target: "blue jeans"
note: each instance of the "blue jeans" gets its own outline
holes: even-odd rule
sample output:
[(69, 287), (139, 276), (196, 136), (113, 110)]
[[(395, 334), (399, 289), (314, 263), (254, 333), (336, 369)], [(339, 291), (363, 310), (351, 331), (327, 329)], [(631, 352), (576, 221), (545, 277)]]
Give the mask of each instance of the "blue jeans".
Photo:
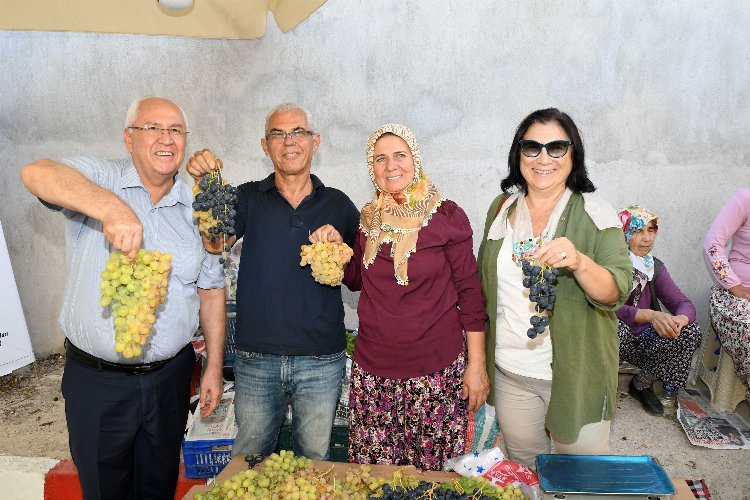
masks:
[(330, 437), (337, 404), (339, 399), (346, 360), (345, 351), (321, 356), (287, 356), (241, 351), (236, 351), (234, 371), (235, 377), (235, 413), (238, 425), (238, 432), (233, 449), (233, 454), (253, 454), (268, 455), (274, 452), (277, 445), (281, 426), (284, 421), (288, 404), (292, 406), (292, 428), (293, 450), (297, 456), (302, 455), (315, 460), (324, 460), (328, 459)]

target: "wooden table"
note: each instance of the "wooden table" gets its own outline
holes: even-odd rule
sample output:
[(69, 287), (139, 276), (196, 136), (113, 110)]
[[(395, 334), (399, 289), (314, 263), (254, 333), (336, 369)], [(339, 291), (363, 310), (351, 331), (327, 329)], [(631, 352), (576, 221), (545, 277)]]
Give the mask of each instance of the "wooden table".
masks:
[[(457, 473), (437, 471), (419, 471), (413, 466), (374, 465), (370, 465), (371, 473), (376, 476), (389, 477), (397, 470), (403, 470), (405, 474), (417, 476), (421, 480), (436, 482), (448, 482), (461, 477)], [(343, 478), (348, 470), (352, 468), (357, 468), (361, 465), (337, 462), (319, 461), (312, 461), (313, 466), (317, 469), (325, 471), (333, 467), (332, 474), (337, 478)], [(216, 478), (216, 481), (224, 481), (239, 472), (248, 468), (244, 456), (235, 456)], [(694, 496), (684, 480), (671, 478), (676, 490), (676, 494), (672, 496), (672, 500), (695, 500)], [(210, 488), (209, 484), (192, 487), (181, 500), (192, 500), (195, 494), (207, 492)]]

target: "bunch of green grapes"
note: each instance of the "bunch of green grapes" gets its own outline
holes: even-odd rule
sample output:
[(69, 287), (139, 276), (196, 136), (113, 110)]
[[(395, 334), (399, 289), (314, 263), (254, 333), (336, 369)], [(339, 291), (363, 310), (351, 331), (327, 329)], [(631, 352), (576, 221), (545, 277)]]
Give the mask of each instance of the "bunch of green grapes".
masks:
[(310, 245), (302, 245), (300, 255), (301, 257), (300, 266), (311, 265), (312, 275), (316, 282), (326, 285), (333, 286), (339, 286), (344, 275), (344, 268), (351, 258), (353, 254), (352, 249), (345, 243), (321, 242), (317, 242)]
[(296, 499), (303, 500), (332, 499), (336, 498), (334, 491), (334, 487), (328, 480), (325, 473), (321, 473), (315, 469), (309, 468), (292, 473), (276, 484), (271, 494), (271, 500)]
[(336, 495), (353, 500), (365, 500), (380, 492), (382, 486), (386, 483), (386, 479), (382, 477), (373, 476), (369, 465), (360, 465), (359, 467), (355, 467), (348, 469), (342, 481), (336, 482)]
[(115, 350), (125, 358), (130, 358), (140, 356), (151, 332), (151, 328), (156, 320), (156, 310), (166, 299), (168, 287), (168, 279), (173, 255), (156, 250), (150, 251), (139, 249), (135, 261), (131, 261), (126, 255), (118, 252), (112, 252), (101, 275), (101, 306), (111, 308), (115, 331)]
[[(293, 498), (295, 495), (286, 496), (281, 493), (281, 488), (286, 488), (290, 480), (295, 486), (300, 478), (300, 483), (297, 487), (300, 499), (307, 498), (311, 499), (320, 497), (315, 495), (323, 488), (328, 488), (327, 483), (311, 466), (311, 460), (304, 457), (296, 457), (292, 451), (283, 450), (269, 456), (263, 463), (263, 467), (259, 470), (253, 469), (239, 472), (225, 481), (215, 482), (209, 491), (195, 496), (193, 500), (258, 499)], [(311, 485), (314, 489), (313, 496), (309, 496)], [(308, 471), (313, 471), (308, 475), (301, 474)], [(319, 477), (323, 482), (314, 479)]]

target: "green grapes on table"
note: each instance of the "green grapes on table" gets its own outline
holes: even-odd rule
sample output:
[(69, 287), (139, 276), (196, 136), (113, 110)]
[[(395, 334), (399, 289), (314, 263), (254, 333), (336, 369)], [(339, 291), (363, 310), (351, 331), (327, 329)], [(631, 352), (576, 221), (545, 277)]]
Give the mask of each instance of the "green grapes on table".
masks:
[(115, 351), (121, 354), (125, 359), (139, 356), (151, 333), (151, 329), (156, 320), (156, 309), (167, 300), (168, 280), (173, 255), (155, 250), (151, 251), (139, 249), (135, 261), (131, 261), (127, 256), (119, 252), (112, 252), (101, 274), (101, 305), (106, 308), (110, 306), (115, 328)]
[(304, 457), (296, 457), (292, 451), (283, 450), (268, 457), (259, 468), (239, 472), (224, 481), (214, 482), (209, 491), (195, 495), (193, 500), (283, 500), (344, 499), (349, 500), (390, 499), (461, 500), (466, 499), (481, 500), (492, 499), (515, 500), (530, 500), (519, 488), (509, 485), (504, 488), (496, 487), (484, 478), (461, 478), (451, 482), (441, 483), (422, 481), (400, 469), (394, 471), (390, 478), (374, 475), (369, 465), (351, 466), (342, 478), (335, 478), (332, 473), (333, 466), (324, 472), (314, 468), (311, 461)]
[(317, 242), (310, 245), (302, 245), (300, 255), (301, 257), (300, 266), (311, 265), (312, 275), (316, 282), (326, 285), (332, 286), (336, 286), (340, 285), (344, 275), (344, 268), (351, 258), (353, 254), (352, 249), (345, 243), (321, 242)]

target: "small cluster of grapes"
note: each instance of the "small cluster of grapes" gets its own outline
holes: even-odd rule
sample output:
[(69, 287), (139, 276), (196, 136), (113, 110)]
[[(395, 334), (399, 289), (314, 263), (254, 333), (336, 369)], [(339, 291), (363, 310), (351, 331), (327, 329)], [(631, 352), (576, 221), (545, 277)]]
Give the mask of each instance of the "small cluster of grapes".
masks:
[(217, 168), (208, 173), (192, 188), (194, 196), (193, 209), (193, 216), (201, 231), (212, 243), (216, 243), (223, 239), (224, 243), (223, 251), (224, 255), (220, 260), (226, 269), (229, 265), (226, 254), (230, 249), (226, 242), (235, 232), (234, 225), (236, 213), (235, 206), (237, 199), (237, 189), (226, 181), (222, 176), (222, 162), (217, 158), (216, 162)]
[(130, 260), (127, 256), (119, 252), (112, 252), (101, 274), (101, 305), (108, 308), (111, 304), (115, 331), (115, 350), (125, 358), (141, 356), (143, 346), (151, 333), (151, 326), (156, 322), (156, 310), (166, 299), (168, 287), (168, 276), (170, 271), (172, 258), (171, 254), (139, 249), (135, 262)]
[(336, 493), (339, 498), (346, 498), (367, 500), (372, 495), (378, 493), (386, 482), (386, 478), (375, 476), (371, 473), (371, 468), (367, 465), (361, 465), (358, 467), (347, 470), (346, 474), (342, 481), (336, 483)]
[(345, 243), (320, 242), (310, 245), (302, 245), (300, 255), (301, 257), (300, 266), (311, 265), (312, 275), (316, 282), (326, 285), (333, 286), (339, 286), (344, 275), (344, 268), (351, 258), (353, 254), (352, 249)]
[(556, 288), (555, 286), (559, 272), (557, 268), (548, 268), (545, 263), (541, 266), (532, 264), (529, 260), (522, 260), (523, 286), (529, 289), (529, 297), (530, 301), (536, 303), (535, 309), (538, 314), (535, 315), (530, 318), (531, 327), (527, 330), (527, 336), (532, 339), (543, 332), (549, 324), (549, 318), (546, 312), (553, 310), (556, 297)]

